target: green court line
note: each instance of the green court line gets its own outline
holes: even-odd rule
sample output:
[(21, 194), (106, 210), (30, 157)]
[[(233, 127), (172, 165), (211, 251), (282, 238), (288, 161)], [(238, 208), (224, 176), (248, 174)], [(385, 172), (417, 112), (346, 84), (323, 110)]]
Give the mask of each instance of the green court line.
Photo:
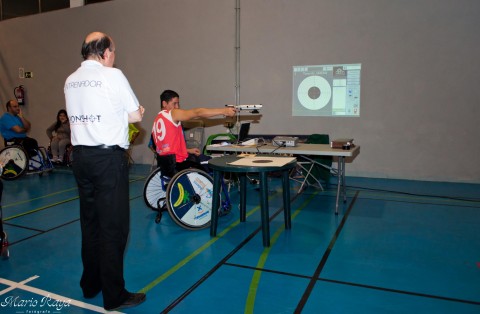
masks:
[[(362, 193), (362, 197), (358, 198), (361, 199), (370, 198), (380, 200), (398, 201), (411, 202), (425, 202), (430, 204), (445, 205), (459, 205), (463, 206), (472, 205), (478, 205), (479, 201), (474, 200), (462, 199), (452, 199), (447, 197), (441, 196), (411, 195), (388, 191), (384, 192), (371, 191), (365, 190), (360, 190)], [(347, 196), (353, 196), (356, 194), (352, 191), (347, 191)]]
[[(271, 238), (271, 243), (270, 247), (266, 247), (261, 254), (257, 263), (256, 268), (253, 274), (249, 289), (248, 290), (248, 294), (245, 306), (244, 314), (249, 314), (254, 313), (254, 308), (256, 296), (262, 273), (261, 268), (262, 270), (267, 260), (272, 247), (277, 241), (281, 234), (285, 231), (285, 227), (283, 223), (276, 231)], [(314, 193), (299, 206), (294, 212), (291, 217), (292, 221), (300, 213), (302, 209), (306, 207), (311, 201), (319, 192), (318, 191)]]
[[(239, 224), (240, 224), (240, 219), (235, 221), (221, 232), (214, 238), (210, 240), (199, 248), (183, 259), (164, 273), (140, 290), (138, 292), (146, 293), (147, 292), (166, 279), (174, 273), (184, 266), (194, 258), (224, 236), (231, 230)], [(245, 214), (248, 218), (250, 216), (260, 209), (260, 206), (257, 206)], [(278, 191), (273, 195), (269, 197), (272, 197), (279, 193)]]
[[(284, 230), (284, 225), (282, 224), (272, 237), (271, 240), (271, 246), (264, 249), (259, 259), (255, 268), (257, 269), (252, 276), (252, 278), (248, 294), (244, 313), (249, 314), (254, 313), (254, 306), (257, 292), (263, 268), (266, 262), (272, 246), (274, 245)], [(387, 195), (395, 199), (414, 201), (427, 201), (431, 202), (433, 198), (441, 204), (448, 205), (448, 204), (471, 203), (471, 201), (465, 200), (454, 200), (442, 199), (442, 197), (434, 197), (410, 195)], [(310, 196), (292, 215), (292, 220), (299, 214), (302, 209), (306, 207), (319, 192), (317, 191)], [(385, 197), (385, 193), (362, 191), (363, 197)], [(351, 195), (355, 193), (347, 191), (347, 197)], [(336, 192), (331, 194), (336, 196)]]
[[(79, 195), (65, 200), (50, 204), (25, 212), (12, 216), (3, 219), (3, 221), (7, 221), (13, 219), (31, 214), (36, 212), (56, 206), (65, 203), (78, 199), (79, 199)], [(43, 199), (56, 195), (57, 195), (74, 190), (77, 190), (77, 187), (68, 189), (52, 193), (38, 197), (13, 203), (3, 206), (4, 210), (6, 208), (28, 203), (32, 201)], [(133, 182), (138, 181), (145, 178), (146, 177), (140, 178), (134, 179), (129, 181), (129, 183)], [(139, 197), (134, 197), (129, 200), (131, 200)]]
[[(189, 262), (224, 236), (231, 230), (235, 227), (240, 224), (240, 219), (237, 219), (214, 238), (213, 238), (179, 262), (164, 273), (158, 277), (153, 281), (137, 292), (147, 292), (166, 279), (188, 263)], [(255, 213), (255, 212), (259, 210), (260, 206), (257, 206), (245, 214), (248, 217)]]
[(27, 203), (33, 201), (42, 199), (46, 198), (66, 192), (78, 189), (75, 187), (73, 188), (72, 188), (56, 192), (45, 195), (38, 197), (20, 201), (6, 205), (3, 206), (4, 210), (6, 208), (15, 206)]
[(25, 212), (3, 219), (3, 221), (7, 221), (13, 219), (33, 213), (46, 209), (65, 203), (72, 201), (79, 198), (78, 196), (76, 197), (75, 197), (58, 202), (46, 205), (46, 206), (41, 207)]
[[(407, 194), (401, 192), (389, 191), (377, 191), (361, 190), (362, 196), (358, 199), (367, 199), (369, 198), (377, 200), (389, 200), (393, 201), (414, 202), (423, 202), (431, 204), (445, 205), (449, 206), (453, 205), (470, 206), (477, 207), (479, 200), (459, 199), (454, 199), (442, 196), (435, 196)], [(325, 190), (322, 195), (336, 197), (336, 190)], [(352, 198), (355, 196), (356, 190), (350, 190), (347, 186), (346, 194), (347, 198)]]
[(134, 176), (131, 176), (135, 178), (129, 180), (130, 183), (133, 182), (144, 180), (148, 177), (147, 176), (138, 175)]

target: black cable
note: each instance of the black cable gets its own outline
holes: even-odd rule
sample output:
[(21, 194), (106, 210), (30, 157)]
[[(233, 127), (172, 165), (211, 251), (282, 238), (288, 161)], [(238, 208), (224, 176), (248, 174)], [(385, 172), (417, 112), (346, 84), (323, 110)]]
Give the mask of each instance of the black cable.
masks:
[(435, 195), (429, 194), (422, 194), (416, 193), (406, 192), (391, 190), (372, 188), (360, 187), (358, 186), (346, 185), (347, 188), (372, 191), (385, 192), (404, 195), (421, 197), (425, 197), (436, 198), (453, 200), (475, 202), (475, 203), (480, 202), (480, 198), (466, 198), (450, 196)]
[(269, 153), (272, 154), (280, 148), (285, 147), (286, 147), (286, 143), (282, 143), (281, 145), (278, 145), (279, 143), (273, 141), (272, 143), (276, 143), (274, 144), (279, 146), (278, 147), (274, 149), (274, 150)]

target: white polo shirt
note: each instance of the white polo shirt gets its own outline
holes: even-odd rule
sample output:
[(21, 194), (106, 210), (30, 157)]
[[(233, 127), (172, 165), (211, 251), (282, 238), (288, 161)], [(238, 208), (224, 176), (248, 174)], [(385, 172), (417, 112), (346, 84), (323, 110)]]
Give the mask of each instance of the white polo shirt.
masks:
[(84, 145), (88, 146), (107, 145), (117, 145), (125, 149), (129, 147), (128, 134), (128, 114), (139, 109), (139, 103), (128, 81), (121, 70), (104, 66), (99, 62), (92, 60), (87, 60), (82, 62), (80, 67), (68, 77), (65, 83), (64, 90), (66, 101), (66, 108), (69, 118), (71, 129), (71, 139), (72, 145)]

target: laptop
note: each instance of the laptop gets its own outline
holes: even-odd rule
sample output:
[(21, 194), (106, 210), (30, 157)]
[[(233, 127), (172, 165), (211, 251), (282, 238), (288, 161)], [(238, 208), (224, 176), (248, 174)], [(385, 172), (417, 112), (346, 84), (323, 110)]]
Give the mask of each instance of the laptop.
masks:
[(246, 140), (247, 139), (250, 127), (250, 123), (242, 123), (240, 127), (240, 128), (237, 141), (240, 143)]

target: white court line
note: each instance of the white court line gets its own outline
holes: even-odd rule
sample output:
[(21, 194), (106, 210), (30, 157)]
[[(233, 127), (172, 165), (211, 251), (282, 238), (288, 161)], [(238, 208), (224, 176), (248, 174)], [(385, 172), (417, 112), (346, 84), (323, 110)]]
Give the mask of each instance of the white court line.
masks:
[[(10, 291), (14, 290), (16, 285), (20, 284), (22, 285), (30, 281), (38, 278), (40, 276), (35, 275), (15, 285), (9, 285), (11, 286), (7, 288), (1, 291), (0, 290), (0, 295), (2, 295)], [(2, 280), (4, 278), (0, 278), (0, 283), (3, 283)]]
[(114, 311), (107, 311), (102, 307), (97, 306), (63, 296), (43, 290), (25, 285), (25, 283), (36, 279), (40, 277), (36, 275), (18, 283), (4, 278), (0, 278), (0, 283), (11, 287), (5, 289), (0, 292), (0, 296), (14, 289), (19, 289), (34, 293), (41, 296), (50, 298), (54, 300), (64, 301), (68, 301), (69, 304), (96, 312), (101, 313), (109, 313), (116, 314), (122, 312)]

